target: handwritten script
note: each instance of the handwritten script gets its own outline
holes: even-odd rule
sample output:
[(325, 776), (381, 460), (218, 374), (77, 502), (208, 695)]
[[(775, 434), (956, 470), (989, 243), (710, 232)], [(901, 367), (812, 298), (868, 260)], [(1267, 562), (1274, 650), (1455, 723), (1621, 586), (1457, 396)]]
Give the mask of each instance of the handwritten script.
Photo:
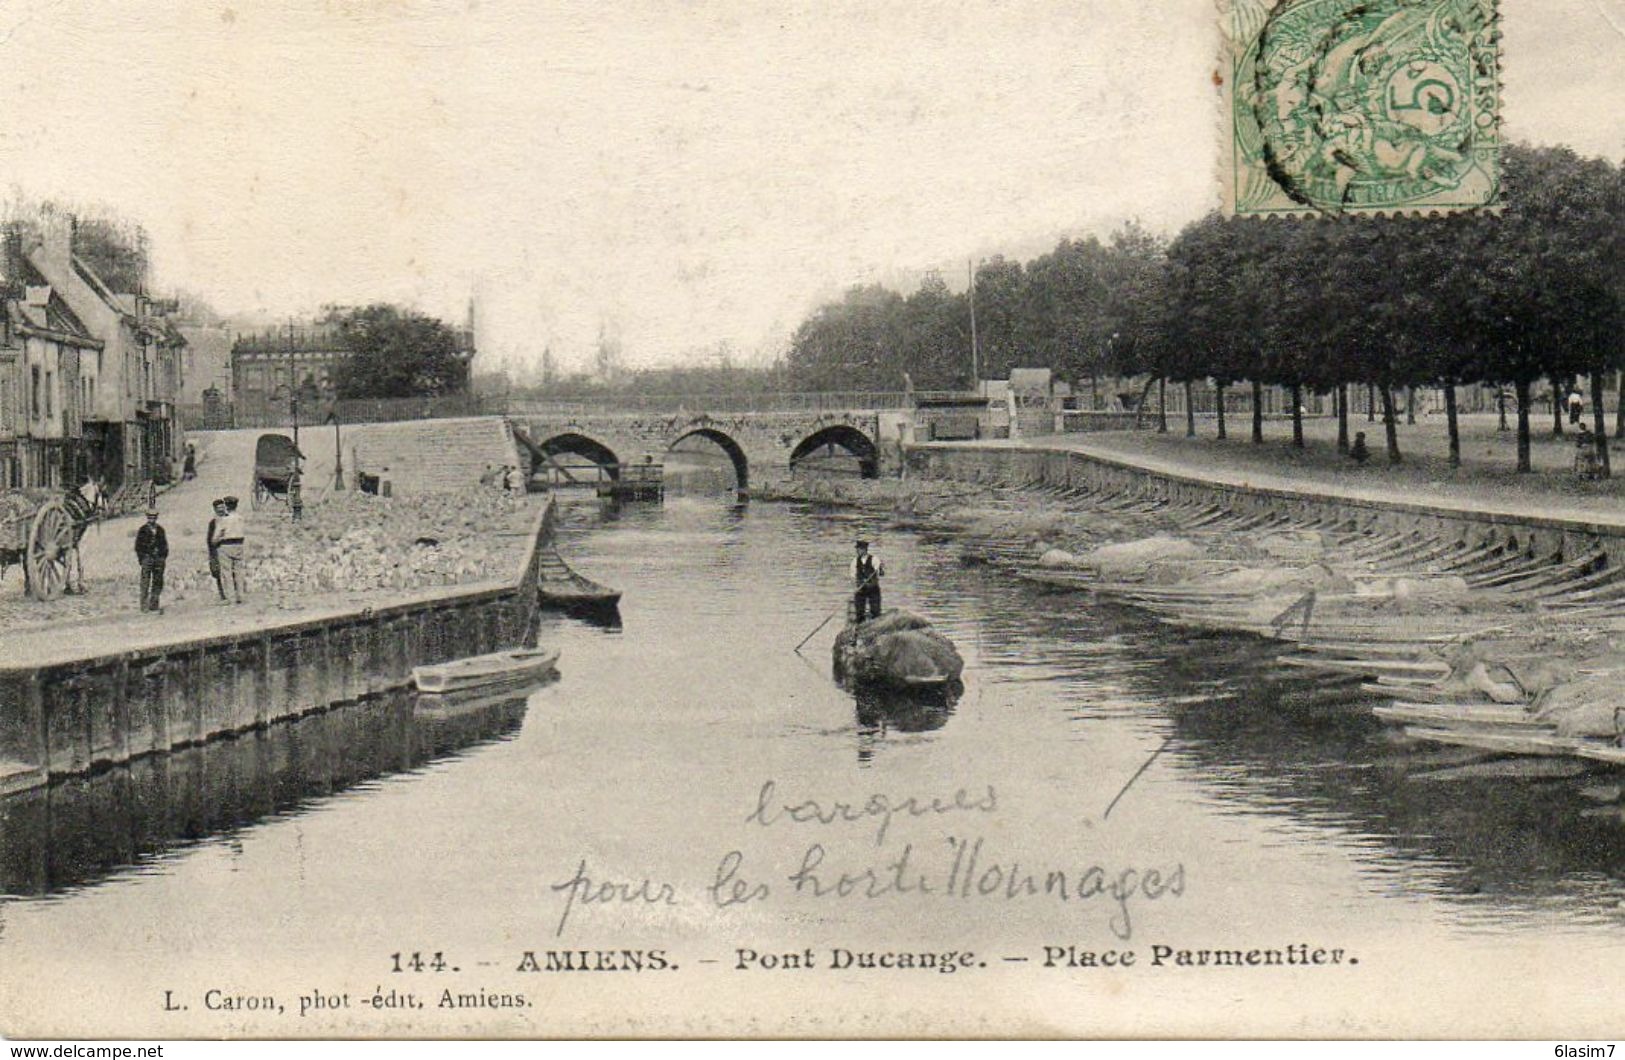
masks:
[[(836, 847), (839, 835), (824, 836), (807, 844), (793, 862), (752, 863), (743, 848), (728, 849), (718, 860), (699, 900), (715, 911), (747, 906), (785, 896), (805, 902), (890, 899), (967, 903), (1033, 900), (1107, 907), (1107, 926), (1121, 940), (1133, 936), (1135, 904), (1180, 898), (1186, 890), (1186, 871), (1183, 862), (1160, 865), (1108, 865), (1091, 857), (1059, 856), (1048, 852), (1037, 859), (997, 848), (985, 836), (955, 826), (952, 834), (904, 839), (891, 853), (849, 856)], [(873, 828), (874, 847), (885, 847), (895, 828), (940, 820), (971, 819), (995, 814), (1001, 806), (992, 784), (974, 794), (962, 787), (949, 796), (872, 795), (850, 800), (781, 797), (775, 780), (764, 781), (742, 822), (753, 831), (806, 827), (834, 832), (842, 825), (860, 824)], [(645, 876), (636, 880), (610, 879), (589, 869), (587, 858), (581, 858), (570, 877), (550, 886), (565, 899), (555, 932), (562, 936), (575, 909), (596, 906), (674, 906), (681, 903), (679, 885)]]
[(913, 818), (961, 813), (991, 814), (998, 808), (997, 795), (993, 785), (988, 785), (984, 795), (972, 796), (962, 787), (949, 799), (908, 796), (893, 799), (881, 794), (874, 794), (859, 802), (821, 801), (812, 798), (789, 803), (778, 798), (776, 781), (768, 780), (759, 789), (756, 807), (744, 819), (768, 828), (781, 821), (802, 824), (812, 823), (822, 825), (869, 820), (877, 820), (875, 839), (876, 846), (883, 845), (895, 817), (900, 814)]

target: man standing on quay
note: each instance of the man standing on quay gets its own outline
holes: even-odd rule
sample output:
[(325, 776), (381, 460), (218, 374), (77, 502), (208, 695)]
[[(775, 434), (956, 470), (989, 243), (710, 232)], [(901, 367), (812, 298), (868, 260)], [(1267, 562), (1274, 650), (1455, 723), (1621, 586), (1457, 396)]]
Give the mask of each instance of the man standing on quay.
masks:
[[(228, 495), (224, 499), (225, 515), (216, 521), (212, 540), (218, 552), (222, 569), (222, 580), (231, 584), (235, 604), (242, 604), (244, 528), (243, 517), (237, 512), (238, 498)], [(221, 602), (225, 602), (223, 592)]]
[(167, 537), (164, 530), (158, 522), (158, 511), (150, 506), (146, 512), (146, 521), (137, 532), (134, 546), (140, 567), (141, 611), (162, 613), (160, 602), (168, 553)]
[(208, 556), (208, 569), (216, 584), (219, 597), (223, 603), (226, 599), (219, 550), (216, 541), (218, 523), (228, 513), (223, 498), (216, 498), (212, 503), (213, 515), (206, 530), (206, 541)]

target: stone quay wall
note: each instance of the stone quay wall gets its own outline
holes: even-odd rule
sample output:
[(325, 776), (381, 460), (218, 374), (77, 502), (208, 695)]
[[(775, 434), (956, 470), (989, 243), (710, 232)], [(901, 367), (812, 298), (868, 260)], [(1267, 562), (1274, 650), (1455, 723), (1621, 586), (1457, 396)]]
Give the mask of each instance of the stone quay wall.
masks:
[(1080, 488), (1173, 503), (1190, 502), (1217, 505), (1241, 514), (1278, 513), (1305, 521), (1328, 519), (1373, 532), (1416, 532), (1473, 546), (1501, 544), (1528, 555), (1575, 558), (1598, 551), (1605, 552), (1609, 567), (1625, 563), (1625, 525), (1460, 507), (1439, 503), (1403, 502), (1343, 496), (1310, 488), (1288, 489), (1219, 482), (1090, 454), (1033, 443), (1025, 446), (921, 445), (908, 449), (909, 474), (960, 481)]
[(0, 657), (0, 781), (0, 794), (46, 784), (50, 777), (88, 772), (146, 755), (191, 746), (407, 685), (412, 667), (518, 647), (532, 636), (538, 619), (540, 559), (553, 534), (555, 507), (551, 499), (531, 525), (529, 546), (511, 579), (400, 595), (387, 604), (355, 609), (329, 609), (244, 631), (105, 652), (34, 666), (9, 665)]

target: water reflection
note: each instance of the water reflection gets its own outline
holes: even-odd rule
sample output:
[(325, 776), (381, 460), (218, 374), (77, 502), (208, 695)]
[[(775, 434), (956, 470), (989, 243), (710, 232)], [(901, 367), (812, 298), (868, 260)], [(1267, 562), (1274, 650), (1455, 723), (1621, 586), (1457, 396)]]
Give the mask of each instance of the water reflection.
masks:
[(860, 687), (852, 690), (853, 694), (858, 735), (857, 756), (859, 763), (866, 765), (873, 761), (878, 746), (891, 733), (915, 734), (934, 732), (943, 728), (952, 716), (963, 690), (963, 685), (956, 681), (947, 688), (924, 691), (908, 691)]
[(483, 699), (426, 697), (420, 710), (411, 693), (402, 691), (197, 747), (149, 757), (94, 775), (68, 778), (0, 801), (0, 894), (40, 896), (94, 883), (126, 867), (161, 860), (172, 851), (239, 830), (271, 816), (302, 809), (385, 776), (411, 770), (518, 733), (528, 703), (523, 693)]
[[(1402, 889), (1429, 893), (1494, 914), (1533, 904), (1560, 904), (1575, 921), (1625, 919), (1625, 833), (1617, 807), (1598, 807), (1582, 790), (1607, 799), (1618, 771), (1564, 762), (1530, 766), (1530, 760), (1490, 760), (1405, 740), (1373, 717), (1356, 678), (1321, 676), (1277, 664), (1279, 646), (1254, 636), (1211, 633), (1192, 637), (1129, 609), (1097, 605), (1079, 593), (1031, 593), (1026, 608), (1004, 610), (982, 625), (986, 653), (1045, 658), (1047, 665), (1079, 680), (1090, 663), (1071, 649), (1110, 633), (1122, 694), (1111, 701), (1147, 705), (1172, 722), (1172, 739), (1162, 762), (1181, 773), (1219, 812), (1276, 819), (1281, 844), (1310, 842), (1316, 831), (1336, 834), (1375, 875), (1393, 877)], [(1113, 708), (1109, 701), (1080, 714), (1080, 722)]]
[(579, 607), (568, 609), (563, 612), (569, 618), (608, 633), (618, 634), (623, 631), (623, 621), (618, 604), (609, 606)]

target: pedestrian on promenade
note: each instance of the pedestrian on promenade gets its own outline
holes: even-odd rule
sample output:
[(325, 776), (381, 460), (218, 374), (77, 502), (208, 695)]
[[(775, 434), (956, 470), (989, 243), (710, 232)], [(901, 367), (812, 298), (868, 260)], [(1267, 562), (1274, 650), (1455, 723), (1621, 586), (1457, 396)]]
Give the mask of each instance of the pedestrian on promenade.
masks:
[(294, 468), (290, 473), (288, 485), (288, 498), (293, 521), (297, 522), (302, 521), (303, 508), (302, 495), (302, 475), (298, 469)]
[(214, 541), (217, 547), (222, 569), (222, 580), (230, 584), (234, 603), (242, 604), (244, 573), (244, 520), (237, 510), (239, 501), (235, 496), (226, 496), (223, 501), (227, 513), (216, 522)]
[(1584, 405), (1584, 399), (1577, 388), (1570, 391), (1567, 399), (1569, 418), (1569, 424), (1574, 425), (1580, 424)]
[(1350, 449), (1350, 457), (1358, 464), (1362, 465), (1369, 459), (1370, 453), (1366, 440), (1365, 432), (1357, 432), (1353, 443)]
[(168, 553), (167, 537), (163, 528), (158, 522), (158, 511), (150, 506), (146, 511), (146, 521), (137, 532), (134, 546), (140, 569), (141, 611), (162, 613), (161, 596)]
[(880, 581), (884, 574), (884, 564), (869, 551), (869, 543), (863, 539), (855, 542), (856, 553), (851, 569), (855, 587), (854, 594), (854, 617), (856, 622), (864, 622), (867, 609), (869, 617), (879, 618), (882, 608), (882, 595)]
[(219, 550), (216, 541), (217, 524), (227, 515), (227, 509), (223, 498), (217, 498), (212, 501), (213, 518), (209, 522), (206, 534), (206, 541), (208, 552), (208, 563), (209, 571), (216, 584), (219, 597), (223, 603), (226, 599)]
[(195, 445), (189, 441), (185, 448), (182, 476), (182, 481), (190, 481), (196, 478), (196, 460)]

